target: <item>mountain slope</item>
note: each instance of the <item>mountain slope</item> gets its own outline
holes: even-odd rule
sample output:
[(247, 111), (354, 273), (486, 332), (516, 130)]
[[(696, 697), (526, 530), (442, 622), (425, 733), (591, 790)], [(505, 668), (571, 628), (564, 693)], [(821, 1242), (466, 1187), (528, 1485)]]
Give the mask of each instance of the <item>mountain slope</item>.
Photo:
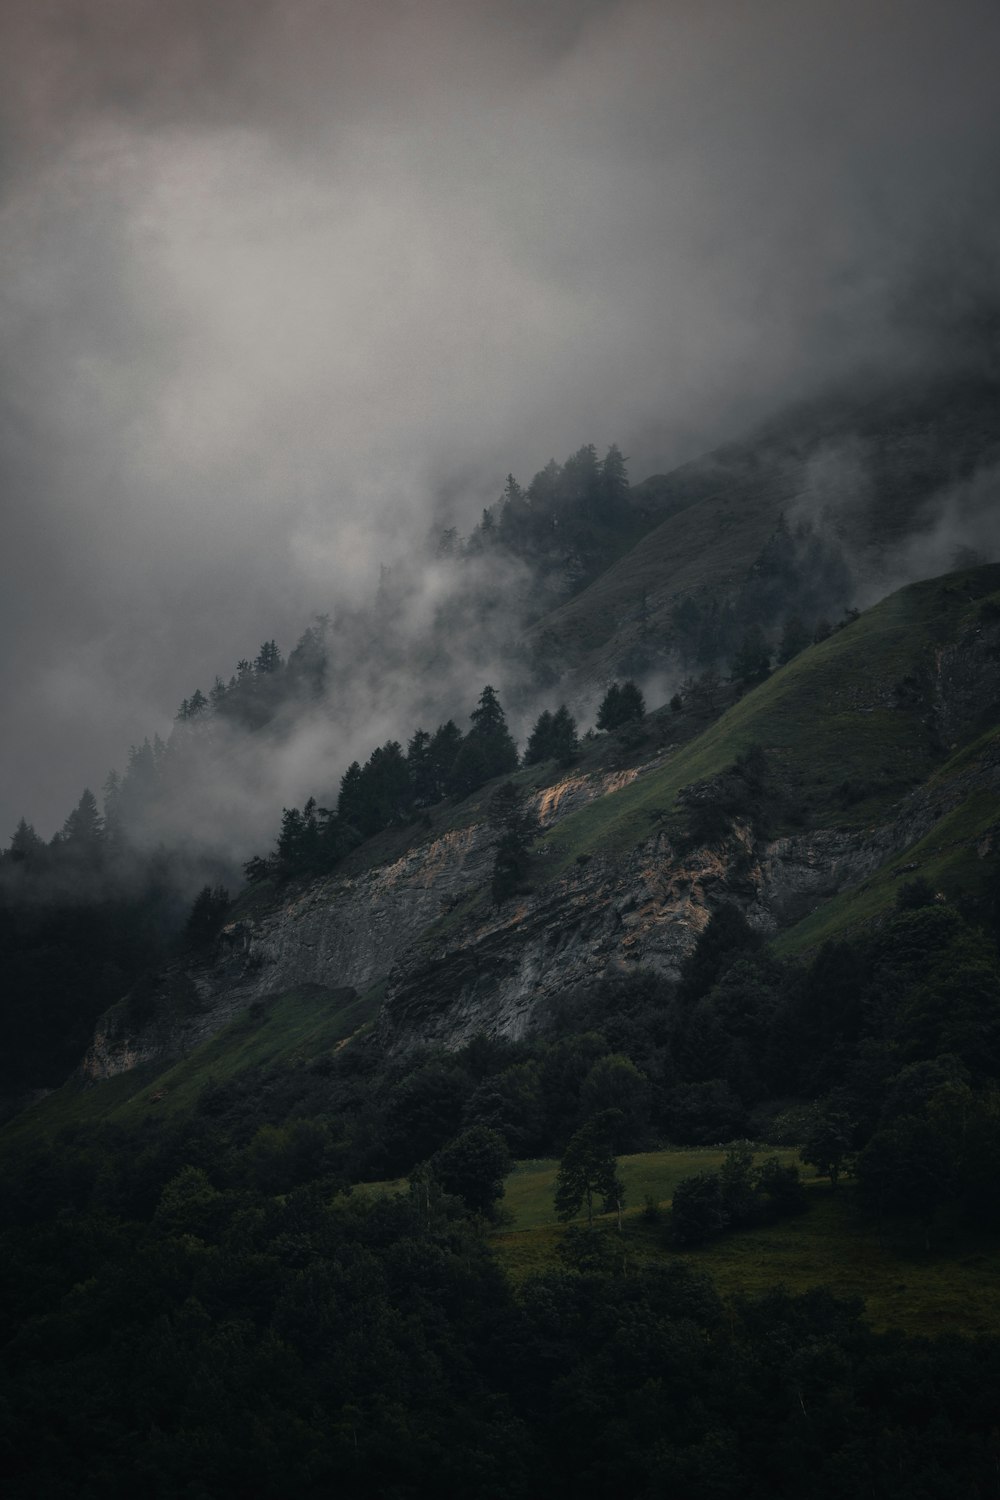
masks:
[[(1000, 448), (1000, 384), (985, 376), (843, 393), (787, 411), (738, 442), (730, 443), (670, 474), (651, 477), (634, 487), (633, 499), (668, 517), (581, 593), (534, 625), (531, 635), (586, 680), (602, 680), (621, 671), (623, 659), (643, 641), (670, 642), (675, 602), (688, 597), (726, 597), (743, 579), (784, 513), (791, 522), (808, 521), (847, 552), (855, 573), (855, 590), (867, 601), (885, 592), (890, 583), (946, 569), (957, 546), (997, 541), (993, 519)], [(977, 475), (993, 473), (993, 484), (963, 491)], [(838, 612), (850, 598), (828, 601)], [(917, 549), (912, 559), (903, 556), (909, 544)]]
[[(1000, 700), (1000, 567), (992, 566), (909, 587), (796, 659), (688, 741), (668, 710), (647, 720), (645, 751), (602, 738), (604, 765), (549, 779), (522, 770), (515, 779), (533, 798), (545, 832), (533, 857), (529, 890), (496, 908), (488, 897), (493, 836), (483, 820), (489, 788), (461, 805), (438, 809), (438, 824), (408, 847), (404, 829), (355, 853), (350, 868), (323, 879), (250, 894), (204, 959), (178, 964), (107, 1013), (85, 1063), (84, 1077), (106, 1079), (140, 1066), (154, 1071), (203, 1044), (254, 1006), (307, 986), (319, 996), (386, 985), (377, 1030), (383, 1048), (406, 1050), (426, 1041), (456, 1046), (478, 1031), (516, 1037), (530, 1027), (540, 1003), (609, 974), (647, 968), (674, 979), (713, 911), (734, 904), (765, 935), (794, 929), (799, 948), (823, 934), (823, 903), (866, 881), (868, 894), (842, 898), (847, 926), (875, 915), (893, 900), (897, 868), (919, 863), (939, 844), (967, 865), (989, 841), (996, 819), (1000, 743), (995, 728)], [(757, 784), (750, 788), (736, 762), (756, 745), (764, 752)], [(725, 815), (707, 837), (699, 836), (699, 816), (719, 806)]]

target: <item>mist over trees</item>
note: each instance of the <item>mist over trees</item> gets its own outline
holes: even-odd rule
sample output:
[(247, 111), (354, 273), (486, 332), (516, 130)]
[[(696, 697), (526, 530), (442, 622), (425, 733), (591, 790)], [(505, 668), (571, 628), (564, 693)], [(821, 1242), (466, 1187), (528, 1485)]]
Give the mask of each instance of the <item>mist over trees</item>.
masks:
[[(524, 764), (568, 768), (580, 753), (576, 717), (564, 701), (551, 708), (563, 665), (542, 646), (524, 647), (521, 635), (532, 617), (568, 598), (657, 521), (656, 511), (632, 502), (625, 457), (615, 444), (601, 458), (589, 443), (559, 464), (551, 460), (524, 488), (512, 474), (465, 540), (451, 527), (432, 537), (428, 556), (383, 572), (370, 604), (317, 614), (286, 655), (273, 637), (180, 702), (171, 732), (131, 745), (124, 768), (109, 772), (98, 798), (89, 787), (48, 844), (22, 817), (0, 859), (0, 899), (6, 912), (9, 952), (24, 960), (23, 1045), (30, 1054), (42, 1015), (59, 1013), (59, 966), (69, 964), (88, 974), (78, 1011), (60, 1022), (65, 1039), (38, 1077), (45, 1082), (75, 1061), (94, 1016), (160, 958), (187, 927), (190, 942), (209, 941), (225, 909), (217, 893), (250, 882), (329, 870), (360, 843), (390, 826), (405, 825), (445, 798), (466, 796), (520, 764), (502, 702), (513, 709), (525, 735)], [(686, 600), (675, 608), (668, 637), (646, 637), (646, 666), (711, 675), (719, 664), (748, 683), (768, 670), (770, 653), (789, 659), (814, 629), (813, 615), (850, 584), (838, 554), (811, 532), (782, 522), (731, 599)], [(616, 730), (641, 717), (646, 705), (637, 681), (613, 684), (595, 710), (598, 727)], [(276, 775), (290, 780), (305, 747), (327, 770), (301, 805), (273, 801)], [(494, 897), (505, 900), (524, 880), (527, 844), (510, 834), (499, 858)], [(379, 714), (391, 733), (356, 759), (336, 759)], [(406, 705), (445, 708), (434, 729), (406, 725)], [(476, 675), (487, 684), (471, 713), (466, 704)], [(35, 981), (50, 998), (33, 1011), (29, 995)], [(253, 829), (275, 839), (269, 854)]]
[[(330, 848), (329, 817), (337, 816), (339, 847), (507, 770), (514, 764), (514, 745), (489, 748), (490, 737), (458, 728), (477, 683), (493, 683), (530, 764), (571, 765), (576, 752), (576, 717), (587, 710), (606, 728), (622, 707), (595, 703), (585, 682), (575, 684), (576, 702), (550, 706), (566, 693), (566, 664), (548, 636), (526, 637), (531, 621), (574, 595), (662, 519), (650, 493), (630, 487), (626, 457), (615, 443), (602, 456), (587, 443), (560, 463), (551, 460), (525, 485), (508, 473), (500, 494), (464, 539), (453, 525), (432, 533), (425, 553), (385, 569), (367, 603), (336, 603), (307, 626), (287, 654), (273, 637), (239, 660), (230, 675), (207, 676), (182, 699), (170, 734), (133, 745), (123, 770), (111, 772), (103, 788), (103, 815), (111, 843), (147, 856), (161, 850), (174, 866), (190, 867), (186, 898), (206, 883), (235, 883), (249, 857), (263, 848), (287, 810), (280, 841), (280, 861), (287, 868)], [(656, 626), (647, 593), (639, 601), (637, 638), (619, 677), (641, 702), (648, 684), (712, 710), (726, 681), (746, 689), (828, 632), (852, 600), (855, 582), (841, 545), (818, 522), (800, 516), (779, 522), (747, 569), (726, 590), (703, 588), (656, 607)], [(302, 807), (303, 794), (316, 800), (311, 811)]]
[[(16, 1112), (0, 1148), (0, 1468), (9, 1500), (843, 1500), (998, 1500), (1000, 1177), (1000, 567), (938, 578), (1000, 556), (1000, 132), (997, 0), (696, 6), (629, 0), (289, 4), (289, 0), (8, 4), (1, 58), (0, 607), (8, 612), (0, 831), (0, 1116)], [(863, 619), (858, 612), (914, 579), (936, 580)]]

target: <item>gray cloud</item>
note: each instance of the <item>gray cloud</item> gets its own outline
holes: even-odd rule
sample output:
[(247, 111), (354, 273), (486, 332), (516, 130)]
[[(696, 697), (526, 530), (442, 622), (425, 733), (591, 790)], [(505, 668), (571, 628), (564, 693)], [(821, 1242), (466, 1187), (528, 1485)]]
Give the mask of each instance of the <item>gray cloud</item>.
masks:
[[(5, 521), (0, 583), (5, 633), (0, 837), (22, 812), (50, 834), (88, 781), (97, 784), (131, 741), (166, 725), (179, 699), (273, 635), (289, 646), (314, 611), (370, 597), (380, 565), (410, 555), (433, 517), (452, 511), (468, 520), (497, 495), (508, 468), (524, 477), (585, 441), (622, 443), (637, 478), (703, 450), (780, 404), (864, 364), (894, 367), (941, 355), (955, 318), (932, 316), (913, 288), (994, 288), (999, 172), (994, 73), (1000, 18), (993, 0), (721, 4), (410, 0), (215, 0), (56, 0), (6, 9), (0, 80), (7, 149), (0, 165), (0, 233), (6, 268), (0, 300), (0, 461)], [(392, 715), (382, 703), (356, 731), (369, 744)], [(309, 790), (310, 756), (296, 770)]]

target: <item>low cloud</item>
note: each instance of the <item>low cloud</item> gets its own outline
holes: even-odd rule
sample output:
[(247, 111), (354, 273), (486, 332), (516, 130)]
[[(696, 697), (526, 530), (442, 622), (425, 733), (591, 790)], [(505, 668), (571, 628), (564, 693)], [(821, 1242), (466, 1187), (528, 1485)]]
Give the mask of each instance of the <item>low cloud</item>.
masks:
[[(998, 154), (994, 67), (1000, 24), (995, 4), (730, 3), (717, 7), (643, 0), (578, 3), (316, 0), (180, 0), (42, 0), (7, 17), (0, 80), (8, 143), (0, 183), (5, 282), (0, 301), (0, 462), (6, 518), (3, 570), (5, 724), (0, 834), (24, 812), (48, 836), (78, 796), (146, 732), (165, 731), (180, 699), (274, 635), (287, 650), (314, 612), (355, 609), (376, 594), (380, 567), (412, 558), (433, 525), (472, 522), (512, 469), (522, 478), (587, 441), (622, 444), (636, 477), (666, 469), (858, 367), (904, 370), (957, 357), (955, 321), (975, 324), (997, 242)], [(418, 703), (390, 671), (375, 701), (345, 702), (336, 755), (408, 728)], [(320, 779), (330, 742), (311, 728), (284, 749), (268, 797)], [(973, 286), (939, 319), (913, 288)], [(433, 571), (415, 594), (413, 630), (437, 597)]]

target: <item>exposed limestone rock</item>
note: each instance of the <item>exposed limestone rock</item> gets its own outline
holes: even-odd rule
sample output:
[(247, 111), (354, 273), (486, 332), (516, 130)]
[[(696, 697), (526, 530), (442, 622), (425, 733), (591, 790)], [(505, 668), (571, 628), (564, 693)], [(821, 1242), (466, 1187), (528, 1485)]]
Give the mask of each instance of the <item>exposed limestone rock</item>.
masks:
[(739, 905), (752, 925), (768, 935), (804, 916), (823, 900), (857, 883), (925, 834), (944, 813), (981, 787), (1000, 792), (1000, 764), (988, 759), (945, 787), (907, 797), (890, 822), (868, 830), (824, 830), (783, 837), (754, 848), (748, 829), (739, 826), (723, 848), (679, 859), (662, 833), (619, 860), (596, 859), (534, 897), (527, 898), (408, 950), (392, 970), (379, 1026), (384, 1045), (401, 1050), (426, 1042), (459, 1045), (477, 1031), (517, 1037), (530, 1027), (532, 1012), (541, 1001), (616, 970), (644, 967), (674, 980), (715, 907), (724, 901)]
[[(80, 1072), (95, 1081), (155, 1060), (184, 1055), (259, 1000), (307, 984), (333, 989), (346, 985), (361, 992), (387, 975), (396, 959), (467, 895), (489, 883), (494, 835), (484, 824), (453, 830), (407, 851), (401, 858), (348, 880), (336, 875), (301, 886), (261, 916), (225, 926), (209, 960), (170, 969), (149, 993), (134, 993), (103, 1016)], [(620, 789), (641, 773), (635, 770), (569, 777), (534, 798), (544, 828), (590, 801)]]

